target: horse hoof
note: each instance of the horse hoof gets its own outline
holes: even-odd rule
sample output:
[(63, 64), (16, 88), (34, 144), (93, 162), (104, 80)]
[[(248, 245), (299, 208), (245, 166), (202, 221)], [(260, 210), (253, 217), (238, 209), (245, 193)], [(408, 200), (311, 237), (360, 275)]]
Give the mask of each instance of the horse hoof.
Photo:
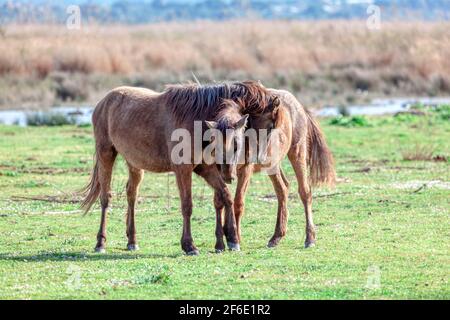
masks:
[(305, 248), (310, 248), (315, 247), (315, 242), (313, 241), (311, 242), (305, 242)]
[(267, 246), (268, 248), (272, 248), (276, 247), (279, 243), (281, 239), (282, 238), (273, 238), (275, 239), (271, 239), (268, 243)]
[(139, 250), (139, 246), (136, 244), (128, 244), (127, 246), (127, 250), (130, 251), (135, 251)]
[(106, 249), (103, 247), (96, 247), (95, 250), (96, 253), (106, 253)]
[(188, 252), (186, 252), (186, 255), (191, 256), (198, 256), (199, 254), (199, 250), (195, 249), (196, 250), (192, 250)]
[(215, 253), (219, 254), (224, 252), (224, 249), (215, 249)]
[(278, 244), (278, 243), (271, 241), (269, 243), (268, 241), (267, 247), (270, 248), (275, 248)]
[(227, 247), (228, 245), (229, 250), (234, 251), (240, 251), (240, 247), (239, 243), (237, 243), (227, 242)]

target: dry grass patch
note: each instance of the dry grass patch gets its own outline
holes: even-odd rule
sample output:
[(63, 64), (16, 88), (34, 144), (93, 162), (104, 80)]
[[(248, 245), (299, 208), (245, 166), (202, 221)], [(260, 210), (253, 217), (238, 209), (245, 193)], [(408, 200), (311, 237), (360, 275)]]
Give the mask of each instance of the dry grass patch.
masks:
[(367, 29), (363, 22), (348, 22), (340, 21), (320, 22), (244, 21), (219, 22), (204, 22), (180, 23), (166, 23), (143, 26), (88, 26), (80, 31), (71, 31), (62, 26), (8, 26), (4, 28), (4, 36), (1, 42), (0, 74), (20, 72), (30, 74), (54, 71), (124, 73), (158, 69), (171, 70), (175, 72), (189, 71), (195, 68), (208, 71), (216, 69), (243, 70), (253, 73), (270, 72), (295, 69), (305, 72), (315, 72), (329, 68), (341, 69), (351, 66), (372, 69), (386, 69), (407, 70), (410, 74), (427, 78), (436, 75), (450, 75), (450, 62), (448, 58), (450, 51), (449, 23), (385, 23), (381, 32), (373, 32)]
[(412, 148), (403, 150), (402, 152), (402, 156), (403, 160), (408, 161), (433, 161), (434, 159), (435, 147), (430, 145), (421, 144), (417, 144)]
[[(68, 30), (63, 26), (5, 26), (0, 44), (0, 108), (21, 108), (48, 106), (70, 100), (80, 100), (92, 103), (114, 85), (140, 85), (159, 90), (165, 83), (192, 80), (192, 71), (203, 82), (226, 80), (258, 79), (268, 86), (287, 89), (300, 96), (305, 104), (315, 106), (364, 103), (375, 97), (417, 95), (430, 96), (450, 94), (450, 22), (429, 23), (421, 22), (384, 22), (382, 30), (375, 32), (368, 30), (364, 22), (348, 21), (322, 21), (318, 22), (282, 21), (236, 21), (221, 22), (160, 23), (141, 26), (95, 26), (84, 25), (81, 31)], [(71, 78), (81, 79), (82, 83), (89, 86), (89, 92), (66, 99), (50, 82), (55, 82), (54, 75), (62, 73)], [(96, 83), (100, 76), (104, 78), (103, 83)], [(48, 88), (34, 89), (43, 84)], [(136, 78), (146, 78), (136, 82)], [(46, 90), (51, 92), (42, 96)]]

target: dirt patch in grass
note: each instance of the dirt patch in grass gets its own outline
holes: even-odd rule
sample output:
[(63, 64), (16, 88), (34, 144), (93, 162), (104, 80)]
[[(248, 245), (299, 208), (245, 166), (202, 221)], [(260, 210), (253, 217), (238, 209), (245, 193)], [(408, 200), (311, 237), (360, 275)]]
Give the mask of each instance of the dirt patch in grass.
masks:
[(40, 201), (56, 203), (75, 204), (80, 203), (82, 199), (78, 196), (68, 195), (63, 195), (61, 196), (12, 196), (10, 199), (13, 201)]
[(448, 157), (441, 155), (437, 155), (433, 157), (433, 161), (438, 162), (448, 162)]
[[(12, 172), (30, 174), (55, 174), (78, 173), (88, 173), (90, 169), (80, 168), (54, 168), (42, 166), (43, 167), (29, 168), (25, 168), (8, 165), (0, 165), (0, 170), (7, 170), (8, 172)], [(2, 175), (1, 171), (0, 175)]]
[(402, 156), (403, 160), (408, 161), (426, 161), (445, 162), (447, 161), (447, 157), (443, 155), (435, 155), (435, 151), (436, 151), (434, 146), (426, 145), (415, 145), (413, 148), (405, 150), (402, 151)]
[(389, 170), (394, 170), (398, 171), (405, 170), (418, 170), (418, 171), (422, 170), (426, 170), (429, 168), (423, 166), (419, 167), (407, 166), (366, 166), (356, 169), (347, 171), (353, 173), (368, 173), (376, 171)]
[(345, 163), (356, 164), (379, 165), (388, 163), (391, 160), (385, 159), (377, 160), (373, 160), (355, 159), (348, 159), (350, 160), (345, 160)]
[(435, 180), (431, 181), (410, 181), (398, 183), (394, 183), (390, 185), (396, 189), (407, 189), (416, 190), (426, 188), (434, 188), (441, 189), (450, 190), (450, 182), (447, 182), (438, 180)]

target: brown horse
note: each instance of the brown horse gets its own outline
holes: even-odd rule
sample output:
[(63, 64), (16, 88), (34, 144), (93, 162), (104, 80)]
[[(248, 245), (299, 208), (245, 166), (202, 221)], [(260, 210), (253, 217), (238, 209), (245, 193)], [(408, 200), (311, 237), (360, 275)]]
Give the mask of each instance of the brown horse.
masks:
[(269, 248), (276, 246), (285, 235), (287, 229), (288, 211), (287, 204), (289, 183), (281, 169), (280, 163), (287, 155), (293, 167), (298, 183), (298, 192), (303, 203), (306, 219), (306, 234), (305, 247), (312, 247), (315, 243), (316, 235), (313, 220), (311, 187), (320, 184), (333, 185), (335, 181), (334, 161), (319, 125), (308, 110), (303, 107), (291, 93), (282, 90), (268, 89), (270, 93), (281, 100), (281, 105), (277, 103), (263, 110), (260, 114), (250, 117), (249, 126), (255, 130), (264, 129), (276, 129), (277, 134), (273, 136), (275, 144), (267, 148), (268, 155), (273, 154), (269, 163), (257, 164), (248, 162), (238, 167), (238, 179), (234, 204), (239, 241), (241, 237), (241, 221), (244, 211), (245, 196), (252, 173), (260, 171), (266, 167), (270, 167), (268, 173), (275, 190), (278, 201), (278, 209), (277, 220), (274, 234), (268, 244)]
[[(215, 121), (220, 128), (230, 130), (234, 133), (233, 139), (237, 141), (242, 140), (247, 117), (242, 114), (260, 114), (271, 102), (271, 97), (266, 89), (254, 82), (238, 82), (230, 84), (217, 84), (208, 86), (186, 85), (169, 86), (162, 94), (143, 88), (121, 87), (112, 90), (97, 104), (92, 119), (96, 144), (95, 163), (90, 182), (84, 190), (85, 198), (82, 206), (87, 212), (99, 197), (101, 205), (101, 221), (95, 251), (105, 252), (107, 214), (111, 197), (111, 180), (113, 167), (117, 154), (121, 154), (127, 162), (129, 170), (129, 179), (127, 185), (127, 197), (128, 203), (126, 232), (128, 239), (127, 249), (137, 250), (135, 219), (135, 207), (138, 189), (143, 177), (144, 170), (155, 172), (175, 172), (177, 184), (180, 194), (183, 223), (181, 247), (187, 254), (196, 255), (198, 251), (194, 244), (191, 233), (190, 220), (192, 212), (192, 171), (201, 176), (215, 191), (214, 203), (217, 211), (225, 208), (225, 227), (216, 228), (216, 251), (224, 250), (223, 235), (224, 231), (230, 249), (239, 250), (239, 243), (231, 193), (226, 186), (225, 181), (230, 182), (237, 165), (223, 165), (219, 175), (215, 164), (196, 163), (199, 151), (192, 142), (190, 163), (173, 163), (171, 155), (177, 143), (171, 139), (173, 132), (178, 129), (183, 129), (192, 134), (195, 130), (194, 121), (202, 121), (202, 132), (207, 129), (207, 120)], [(239, 108), (231, 107), (223, 103), (225, 98), (240, 102)], [(233, 149), (233, 143), (223, 143)]]

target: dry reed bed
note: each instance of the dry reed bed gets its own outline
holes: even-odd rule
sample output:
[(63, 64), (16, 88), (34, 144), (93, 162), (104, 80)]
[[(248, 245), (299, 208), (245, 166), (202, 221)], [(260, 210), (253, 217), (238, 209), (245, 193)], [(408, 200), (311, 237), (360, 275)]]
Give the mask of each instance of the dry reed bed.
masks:
[(0, 42), (0, 75), (9, 73), (31, 75), (43, 77), (54, 71), (63, 71), (87, 73), (107, 73), (128, 74), (146, 71), (164, 70), (176, 73), (187, 71), (213, 72), (217, 70), (238, 70), (257, 75), (268, 75), (278, 72), (295, 70), (308, 73), (314, 73), (333, 68), (358, 67), (362, 69), (393, 69), (416, 76), (428, 78), (434, 75), (450, 75), (450, 23), (383, 23), (381, 31), (369, 31), (363, 22), (279, 22), (257, 21), (251, 22), (233, 21), (224, 23), (201, 22), (184, 24), (176, 23), (129, 27), (115, 26), (102, 27), (90, 26), (78, 31), (67, 30), (64, 26), (6, 26)]
[(122, 84), (144, 86), (160, 90), (168, 83), (191, 80), (193, 71), (201, 81), (258, 79), (268, 86), (292, 90), (307, 106), (340, 105), (369, 101), (373, 97), (416, 95), (450, 95), (450, 23), (383, 23), (380, 31), (368, 30), (364, 22), (352, 21), (294, 22), (282, 21), (246, 21), (211, 22), (204, 21), (187, 23), (166, 23), (138, 26), (86, 26), (79, 30), (69, 30), (62, 26), (0, 26), (0, 109), (17, 108), (41, 108), (72, 101), (94, 103), (113, 87)]

